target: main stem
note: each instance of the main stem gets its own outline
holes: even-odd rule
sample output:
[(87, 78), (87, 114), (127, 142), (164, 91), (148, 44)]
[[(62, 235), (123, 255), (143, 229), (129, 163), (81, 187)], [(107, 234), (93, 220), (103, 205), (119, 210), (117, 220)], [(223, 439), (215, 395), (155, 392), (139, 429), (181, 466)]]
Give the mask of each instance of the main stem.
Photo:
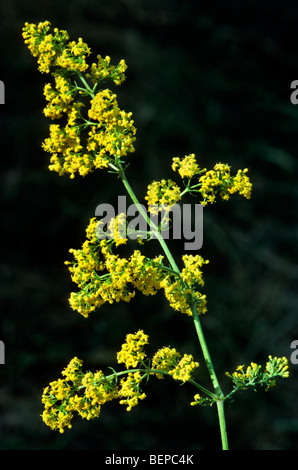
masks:
[[(209, 374), (217, 397), (216, 401), (219, 421), (222, 446), (222, 450), (228, 450), (228, 443), (224, 410), (224, 395), (219, 384), (211, 358), (204, 335), (198, 313), (195, 304), (192, 309), (193, 318), (197, 334)], [(164, 251), (173, 270), (178, 273), (180, 272), (178, 267), (165, 241), (157, 227), (151, 221), (138, 200), (127, 179), (120, 162), (118, 167), (119, 171), (119, 174), (126, 189), (132, 200), (153, 231)]]
[(173, 270), (179, 273), (179, 269), (165, 241), (157, 227), (148, 216), (146, 211), (144, 210), (142, 205), (139, 202), (136, 196), (127, 179), (123, 169), (119, 162), (119, 174), (124, 185), (129, 195), (141, 214), (147, 222), (163, 249), (168, 259)]
[(226, 423), (224, 409), (224, 401), (223, 399), (221, 400), (217, 400), (216, 405), (217, 403), (217, 408), (219, 421), (221, 437), (222, 446), (222, 450), (229, 450), (228, 440), (227, 436)]
[(207, 345), (195, 304), (192, 309), (194, 322), (196, 330), (198, 336), (202, 351), (209, 374), (215, 391), (218, 398), (217, 398), (216, 402), (219, 421), (220, 430), (222, 446), (222, 450), (228, 450), (228, 440), (227, 436), (226, 423), (224, 411), (224, 400), (225, 398), (218, 381), (209, 351)]

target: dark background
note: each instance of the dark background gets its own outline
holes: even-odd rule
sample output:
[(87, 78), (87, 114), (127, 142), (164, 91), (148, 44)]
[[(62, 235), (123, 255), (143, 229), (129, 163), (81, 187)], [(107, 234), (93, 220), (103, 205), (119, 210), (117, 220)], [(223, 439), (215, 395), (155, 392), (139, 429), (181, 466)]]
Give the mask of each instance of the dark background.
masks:
[[(67, 30), (75, 41), (81, 35), (95, 54), (110, 55), (114, 64), (124, 57), (128, 66), (126, 81), (118, 91), (119, 106), (133, 113), (138, 132), (136, 146), (127, 175), (139, 197), (144, 198), (146, 186), (154, 179), (175, 177), (170, 168), (172, 157), (195, 153), (203, 167), (211, 168), (218, 161), (231, 164), (233, 169), (248, 167), (253, 185), (252, 200), (237, 197), (204, 210), (204, 244), (199, 254), (211, 261), (205, 269), (205, 289), (208, 299), (208, 312), (202, 321), (214, 363), (224, 390), (230, 390), (224, 372), (251, 361), (265, 363), (269, 354), (291, 357), (291, 341), (298, 339), (297, 302), (297, 246), (298, 222), (296, 206), (298, 198), (297, 173), (298, 108), (290, 102), (290, 83), (298, 78), (297, 1), (208, 2), (172, 0), (90, 0), (29, 2), (20, 0), (1, 1), (0, 13), (1, 79), (5, 84), (6, 103), (0, 107), (1, 151), (1, 230), (0, 287), (1, 305), (0, 338), (6, 346), (6, 363), (0, 367), (0, 449), (24, 449), (220, 449), (216, 408), (189, 407), (195, 391), (186, 385), (152, 379), (146, 388), (147, 398), (129, 413), (115, 402), (104, 406), (100, 417), (91, 422), (75, 418), (72, 429), (61, 435), (47, 428), (40, 418), (42, 388), (59, 376), (62, 369), (75, 354), (84, 360), (86, 369), (109, 371), (106, 367), (115, 365), (115, 356), (127, 333), (143, 328), (151, 337), (150, 352), (168, 344), (182, 352), (193, 353), (201, 363), (200, 382), (208, 388), (209, 384), (191, 319), (170, 310), (162, 294), (147, 298), (138, 294), (130, 304), (107, 305), (97, 311), (87, 320), (71, 310), (67, 300), (73, 286), (63, 261), (69, 258), (68, 248), (79, 248), (85, 237), (85, 228), (98, 203), (113, 203), (124, 190), (115, 183), (114, 176), (103, 171), (71, 180), (48, 171), (49, 155), (42, 151), (41, 143), (48, 134), (49, 120), (41, 113), (45, 103), (42, 90), (49, 77), (38, 72), (35, 61), (24, 44), (21, 34), (23, 23), (50, 20), (53, 26)], [(226, 414), (231, 449), (297, 450), (298, 413), (297, 404), (297, 366), (290, 365), (291, 377), (267, 392), (247, 392), (238, 395)], [(178, 241), (173, 248), (178, 260), (183, 248)]]

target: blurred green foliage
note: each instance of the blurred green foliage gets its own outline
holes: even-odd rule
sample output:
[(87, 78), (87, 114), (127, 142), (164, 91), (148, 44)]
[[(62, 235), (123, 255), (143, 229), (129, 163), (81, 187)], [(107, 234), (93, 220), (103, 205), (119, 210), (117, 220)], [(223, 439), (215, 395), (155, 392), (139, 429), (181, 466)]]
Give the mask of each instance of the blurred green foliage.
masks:
[[(247, 167), (254, 186), (251, 201), (236, 197), (227, 203), (220, 203), (204, 210), (204, 242), (200, 254), (211, 262), (204, 270), (209, 313), (202, 320), (212, 356), (224, 389), (229, 384), (223, 373), (250, 361), (265, 363), (269, 354), (290, 357), (290, 343), (298, 337), (297, 304), (298, 253), (297, 182), (298, 108), (290, 102), (290, 83), (298, 77), (297, 3), (289, 1), (211, 2), (169, 0), (75, 0), (65, 3), (54, 0), (31, 4), (22, 0), (8, 2), (1, 0), (0, 5), (1, 79), (5, 84), (6, 104), (0, 107), (0, 125), (2, 140), (1, 190), (3, 243), (0, 264), (0, 295), (1, 303), (0, 336), (6, 347), (6, 364), (0, 367), (0, 449), (212, 449), (221, 447), (215, 409), (189, 407), (194, 392), (189, 386), (179, 387), (169, 381), (150, 381), (146, 390), (147, 398), (129, 414), (118, 404), (105, 405), (100, 418), (92, 422), (78, 420), (70, 431), (61, 436), (45, 427), (40, 418), (42, 388), (55, 379), (74, 354), (84, 360), (87, 368), (98, 369), (115, 364), (116, 353), (128, 332), (142, 328), (151, 338), (151, 349), (170, 345), (202, 362), (191, 320), (171, 311), (162, 297), (145, 298), (139, 295), (128, 305), (104, 306), (87, 320), (70, 310), (67, 299), (72, 286), (64, 261), (69, 257), (68, 248), (79, 248), (84, 238), (86, 224), (98, 204), (115, 202), (119, 191), (112, 175), (102, 171), (73, 181), (48, 172), (48, 155), (41, 150), (41, 142), (47, 136), (49, 121), (43, 115), (43, 86), (49, 77), (38, 73), (34, 59), (23, 44), (21, 33), (24, 22), (51, 21), (54, 26), (68, 31), (75, 40), (81, 36), (91, 47), (94, 54), (110, 55), (115, 63), (123, 57), (128, 64), (127, 80), (118, 91), (119, 105), (133, 112), (137, 129), (136, 153), (132, 157), (127, 174), (140, 198), (144, 198), (146, 186), (154, 179), (173, 176), (170, 167), (172, 157), (195, 153), (203, 166), (211, 167), (218, 161), (231, 164), (234, 169)], [(296, 366), (290, 366), (291, 377), (267, 393), (243, 393), (226, 413), (231, 449), (297, 449), (298, 415), (296, 400), (298, 387)], [(178, 258), (183, 250), (183, 244), (177, 241), (171, 245)], [(202, 365), (202, 383), (208, 379)]]

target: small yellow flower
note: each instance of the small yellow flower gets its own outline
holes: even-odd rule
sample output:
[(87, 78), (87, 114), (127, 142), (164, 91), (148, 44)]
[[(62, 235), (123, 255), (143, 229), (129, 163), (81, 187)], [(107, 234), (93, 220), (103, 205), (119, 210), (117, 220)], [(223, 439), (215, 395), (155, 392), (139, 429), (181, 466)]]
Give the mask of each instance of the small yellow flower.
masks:
[(194, 399), (194, 401), (190, 403), (191, 406), (195, 406), (196, 405), (200, 402), (201, 398), (200, 394), (195, 394)]

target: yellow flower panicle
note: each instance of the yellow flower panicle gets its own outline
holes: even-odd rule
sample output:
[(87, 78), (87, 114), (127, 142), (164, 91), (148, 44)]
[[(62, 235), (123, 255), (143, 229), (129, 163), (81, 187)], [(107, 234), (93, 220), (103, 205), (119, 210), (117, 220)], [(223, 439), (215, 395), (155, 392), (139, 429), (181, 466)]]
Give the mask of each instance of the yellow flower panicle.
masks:
[(95, 125), (90, 129), (87, 146), (87, 150), (95, 153), (96, 157), (94, 163), (95, 167), (101, 168), (108, 165), (108, 163), (116, 158), (120, 159), (135, 150), (133, 144), (136, 139), (135, 136), (136, 130), (132, 117), (132, 113), (127, 113), (119, 108), (117, 101), (117, 96), (108, 89), (104, 89), (97, 94), (91, 102), (91, 106), (88, 112), (89, 117), (95, 121)]
[[(37, 25), (26, 23), (23, 29), (23, 38), (33, 56), (37, 57), (38, 67), (41, 72), (50, 73), (54, 78), (54, 84), (48, 82), (44, 88), (44, 95), (48, 103), (44, 109), (44, 115), (54, 120), (65, 117), (67, 125), (53, 124), (50, 128), (50, 135), (43, 143), (43, 149), (51, 154), (49, 169), (61, 175), (67, 174), (70, 178), (74, 178), (77, 173), (84, 176), (96, 169), (107, 168), (110, 163), (114, 165), (129, 153), (134, 152), (134, 145), (136, 129), (132, 117), (132, 113), (127, 113), (119, 108), (117, 101), (117, 96), (108, 89), (104, 89), (95, 93), (96, 87), (104, 80), (112, 80), (116, 85), (120, 85), (125, 79), (125, 72), (127, 67), (123, 58), (116, 67), (110, 63), (110, 57), (97, 56), (98, 61), (89, 67), (87, 60), (91, 54), (91, 50), (81, 37), (76, 41), (70, 41), (67, 31), (60, 31), (56, 28), (51, 32), (51, 23), (47, 21)], [(91, 95), (90, 107), (85, 118), (81, 113), (86, 104), (78, 99), (78, 94)], [(83, 75), (94, 83), (94, 89), (90, 88)], [(81, 81), (88, 88), (83, 88), (78, 85)], [(88, 132), (83, 132), (86, 128), (90, 128)]]
[[(152, 369), (156, 369), (158, 371), (162, 371), (166, 372), (173, 377), (174, 380), (178, 380), (184, 382), (189, 381), (195, 369), (199, 368), (199, 363), (194, 361), (193, 356), (186, 354), (181, 358), (181, 354), (174, 348), (167, 347), (163, 347), (156, 352), (152, 359)], [(164, 378), (163, 374), (156, 373), (157, 378), (162, 379)]]
[(191, 288), (184, 284), (180, 279), (172, 280), (171, 276), (167, 276), (162, 280), (161, 285), (164, 290), (164, 294), (169, 303), (170, 306), (175, 310), (188, 315), (191, 316), (192, 314), (191, 306), (192, 302), (192, 293)]
[(238, 366), (235, 372), (231, 374), (226, 371), (226, 375), (231, 378), (235, 388), (238, 389), (243, 390), (250, 387), (254, 388), (258, 385), (266, 387), (266, 390), (276, 385), (276, 380), (278, 377), (285, 378), (289, 377), (288, 365), (288, 361), (286, 357), (277, 358), (270, 355), (264, 371), (261, 370), (262, 366), (252, 362), (245, 370), (243, 365)]
[(122, 213), (111, 219), (108, 228), (109, 237), (113, 239), (114, 239), (116, 247), (123, 244), (127, 243), (128, 240), (126, 236), (127, 232), (126, 219), (126, 214)]
[(141, 254), (140, 250), (135, 250), (130, 258), (130, 266), (133, 277), (133, 284), (137, 290), (141, 291), (145, 296), (154, 295), (160, 290), (162, 286), (161, 284), (164, 277), (164, 274), (160, 265), (160, 260), (164, 259), (162, 256), (158, 256), (151, 261)]
[(42, 73), (49, 73), (60, 68), (66, 71), (77, 72), (77, 71), (84, 72), (88, 70), (86, 77), (90, 79), (95, 84), (107, 79), (113, 80), (116, 85), (120, 85), (125, 79), (125, 73), (127, 66), (124, 60), (120, 60), (118, 65), (111, 65), (111, 60), (109, 56), (103, 57), (97, 54), (97, 63), (92, 63), (90, 67), (87, 62), (87, 57), (91, 56), (91, 48), (80, 38), (76, 41), (71, 41), (67, 31), (56, 28), (51, 33), (51, 23), (47, 21), (38, 23), (38, 25), (26, 22), (23, 28), (23, 34), (24, 41), (33, 56), (37, 58), (39, 69)]
[[(51, 83), (47, 83), (44, 87), (44, 95), (48, 103), (44, 109), (45, 116), (51, 118), (52, 120), (56, 119), (60, 119), (63, 115), (72, 112), (70, 107), (74, 100), (72, 85), (70, 80), (68, 77), (55, 73), (53, 73), (55, 81), (54, 87)], [(74, 125), (74, 120), (72, 115), (72, 119), (69, 124)], [(78, 102), (75, 106), (79, 106)]]
[(239, 388), (243, 389), (247, 388), (247, 385), (254, 383), (258, 378), (261, 367), (262, 366), (252, 362), (246, 369), (244, 372), (244, 365), (242, 365), (238, 366), (235, 372), (231, 375), (229, 375), (229, 373), (225, 373), (232, 378), (234, 384)]
[(154, 375), (158, 378), (163, 378), (163, 372), (180, 382), (184, 383), (190, 380), (194, 371), (198, 368), (199, 364), (195, 362), (192, 355), (184, 354), (183, 358), (174, 348), (164, 347), (157, 351), (150, 362), (144, 351), (144, 346), (149, 343), (149, 338), (142, 329), (133, 334), (128, 334), (125, 341), (117, 355), (117, 363), (125, 363), (126, 371), (117, 372), (113, 370), (112, 374), (106, 375), (100, 370), (94, 373), (90, 371), (86, 372), (82, 371), (83, 361), (75, 356), (61, 373), (63, 377), (51, 382), (43, 391), (42, 401), (44, 408), (42, 415), (43, 421), (52, 429), (63, 433), (66, 427), (71, 428), (74, 415), (78, 414), (81, 418), (89, 420), (98, 417), (104, 404), (112, 400), (119, 400), (119, 405), (125, 405), (128, 412), (145, 398), (146, 394), (141, 389), (141, 384), (144, 379), (148, 379), (150, 375)]
[(115, 398), (118, 398), (118, 387), (113, 377), (105, 377), (101, 371), (98, 371), (94, 374), (88, 371), (85, 375), (82, 371), (82, 361), (75, 356), (61, 374), (66, 377), (52, 382), (43, 390), (42, 402), (44, 405), (44, 410), (42, 416), (44, 422), (52, 429), (63, 433), (65, 427), (72, 428), (71, 422), (75, 413), (88, 420), (98, 417), (103, 404)]
[(128, 241), (123, 236), (122, 231), (125, 227), (125, 216), (121, 214), (110, 221), (108, 233), (111, 238), (99, 240), (96, 236), (105, 233), (96, 218), (92, 218), (86, 230), (86, 238), (81, 249), (76, 250), (72, 249), (68, 250), (73, 254), (74, 261), (66, 261), (72, 280), (79, 288), (79, 292), (72, 292), (69, 299), (71, 307), (86, 317), (97, 308), (107, 302), (111, 303), (123, 301), (128, 302), (134, 297), (136, 288), (146, 295), (154, 295), (161, 287), (161, 282), (164, 276), (159, 263), (160, 257), (151, 260), (142, 255), (139, 250), (135, 250), (129, 258), (122, 257), (112, 252), (112, 245), (118, 246)]
[(126, 336), (126, 340), (121, 349), (117, 354), (117, 360), (119, 364), (124, 363), (126, 368), (135, 367), (145, 359), (146, 355), (144, 351), (144, 346), (148, 343), (149, 337), (145, 334), (143, 330), (139, 330), (136, 334), (129, 334)]
[(191, 378), (194, 371), (199, 367), (199, 363), (194, 361), (193, 357), (192, 355), (184, 354), (184, 355), (175, 368), (175, 369), (169, 371), (169, 374), (172, 375), (174, 380), (178, 380), (184, 382), (189, 381)]
[(62, 375), (66, 377), (65, 378), (66, 381), (70, 381), (74, 384), (76, 384), (80, 383), (83, 375), (82, 371), (82, 367), (83, 361), (76, 357), (74, 357), (67, 366), (62, 372)]
[[(63, 112), (67, 112), (67, 123), (66, 127), (56, 124), (50, 125), (50, 137), (46, 139), (43, 144), (44, 150), (52, 154), (49, 169), (57, 172), (61, 175), (68, 174), (74, 179), (76, 172), (83, 176), (97, 169), (107, 168), (110, 163), (115, 164), (117, 159), (119, 160), (135, 150), (134, 145), (136, 129), (131, 117), (133, 113), (127, 113), (119, 108), (116, 97), (110, 90), (104, 90), (96, 94), (95, 98), (91, 102), (91, 106), (88, 113), (90, 118), (94, 120), (86, 138), (86, 146), (81, 135), (84, 122), (80, 110), (84, 103), (76, 102), (71, 105), (69, 95), (54, 94), (49, 86), (45, 92), (48, 99), (53, 98), (45, 109), (45, 114), (53, 118), (60, 118)], [(68, 93), (66, 87), (63, 93)]]
[[(163, 347), (156, 352), (152, 359), (152, 369), (156, 369), (160, 371), (168, 372), (176, 367), (179, 361), (181, 354), (174, 348), (167, 347)], [(165, 377), (161, 374), (156, 373), (156, 377), (161, 379)]]
[(215, 165), (213, 170), (208, 171), (198, 179), (201, 185), (200, 192), (204, 198), (201, 204), (205, 205), (215, 203), (217, 195), (224, 200), (228, 200), (232, 194), (237, 192), (248, 199), (251, 197), (251, 190), (252, 186), (246, 174), (249, 169), (239, 170), (234, 178), (230, 172), (230, 165), (219, 163)]
[(37, 25), (26, 22), (23, 29), (23, 38), (33, 56), (37, 57), (38, 67), (39, 71), (43, 73), (50, 73), (51, 69), (55, 67), (60, 67), (69, 71), (85, 71), (88, 67), (85, 56), (89, 56), (91, 52), (87, 44), (82, 41), (80, 37), (77, 42), (73, 41), (69, 42), (69, 37), (68, 32), (54, 27), (53, 33), (49, 32), (52, 24), (49, 21), (41, 22)]
[(186, 156), (182, 159), (175, 157), (173, 159), (172, 167), (173, 171), (178, 171), (178, 172), (181, 177), (182, 178), (186, 178), (190, 179), (204, 170), (201, 170), (196, 161), (196, 159), (195, 154), (191, 154)]
[(97, 55), (97, 63), (92, 63), (88, 73), (86, 75), (88, 79), (89, 77), (94, 84), (107, 79), (112, 79), (116, 85), (120, 85), (125, 79), (125, 73), (127, 66), (124, 60), (122, 59), (117, 66), (111, 65), (111, 58), (107, 55), (104, 59), (101, 55)]
[(284, 378), (288, 378), (289, 376), (289, 368), (288, 361), (286, 357), (276, 358), (278, 357), (272, 357), (270, 354), (268, 362), (267, 361), (266, 366), (265, 371), (263, 375), (267, 383), (267, 389), (276, 385), (276, 379), (279, 377)]
[(202, 286), (204, 286), (203, 275), (201, 268), (204, 264), (208, 264), (210, 260), (205, 260), (199, 255), (183, 255), (182, 258), (184, 264), (184, 268), (182, 269), (181, 274), (182, 280), (188, 284), (189, 286), (193, 286), (195, 284)]
[[(223, 200), (228, 200), (232, 194), (238, 193), (248, 199), (251, 197), (252, 185), (247, 175), (248, 169), (238, 170), (235, 176), (231, 175), (231, 169), (229, 165), (220, 163), (217, 163), (212, 170), (202, 169), (201, 170), (197, 162), (195, 154), (190, 154), (181, 159), (175, 156), (172, 161), (172, 167), (173, 171), (178, 172), (182, 179), (187, 179), (188, 181), (186, 186), (188, 191), (192, 194), (197, 193), (201, 194), (203, 199), (201, 203), (205, 206), (208, 204), (213, 204), (218, 196)], [(193, 185), (193, 179), (196, 175), (198, 181)]]
[[(198, 314), (203, 314), (207, 311), (206, 304), (206, 296), (197, 291), (197, 286), (204, 286), (201, 267), (208, 262), (198, 255), (187, 255), (183, 256), (184, 267), (181, 273), (181, 277), (177, 274), (168, 270), (161, 263), (163, 257), (159, 256), (153, 259), (146, 258), (139, 250), (134, 250), (131, 256), (126, 258), (113, 253), (112, 246), (117, 246), (126, 243), (125, 232), (126, 219), (125, 214), (121, 214), (110, 221), (107, 232), (103, 231), (101, 224), (96, 218), (92, 218), (86, 230), (87, 237), (81, 248), (77, 250), (73, 249), (68, 250), (73, 254), (74, 261), (65, 261), (71, 274), (72, 281), (78, 285), (79, 291), (71, 293), (69, 301), (72, 308), (87, 318), (90, 313), (107, 302), (111, 303), (123, 301), (128, 302), (135, 296), (135, 291), (139, 290), (146, 295), (154, 295), (162, 289), (172, 309), (192, 316), (192, 306), (196, 304)], [(99, 240), (96, 236), (100, 236), (108, 234), (110, 238)]]
[(171, 180), (166, 180), (164, 179), (160, 181), (153, 181), (148, 187), (147, 194), (145, 198), (147, 201), (149, 212), (156, 215), (161, 211), (170, 211), (172, 206), (176, 204), (181, 198), (180, 194), (181, 190), (177, 184)]
[(126, 214), (121, 214), (114, 219), (110, 220), (107, 232), (103, 230), (102, 223), (97, 221), (96, 217), (92, 218), (86, 230), (86, 238), (80, 250), (70, 249), (75, 261), (65, 261), (71, 274), (72, 281), (81, 289), (77, 292), (72, 292), (69, 299), (71, 307), (86, 317), (97, 308), (107, 302), (111, 303), (123, 301), (128, 302), (135, 296), (135, 291), (139, 290), (146, 295), (154, 295), (161, 289), (173, 310), (192, 315), (192, 308), (195, 303), (198, 314), (206, 314), (206, 297), (197, 290), (198, 286), (202, 287), (204, 283), (201, 267), (208, 262), (198, 255), (184, 255), (182, 258), (184, 265), (180, 276), (176, 273), (170, 271), (162, 264), (163, 256), (158, 256), (152, 259), (147, 258), (138, 250), (134, 250), (131, 256), (123, 258), (113, 252), (112, 247), (127, 243), (126, 232)]
[(184, 255), (182, 258), (184, 265), (184, 267), (181, 272), (181, 277), (172, 280), (170, 275), (168, 275), (162, 280), (161, 285), (163, 287), (165, 296), (169, 302), (170, 305), (173, 309), (185, 314), (192, 316), (192, 310), (195, 304), (198, 315), (205, 314), (207, 310), (207, 303), (206, 296), (202, 294), (197, 290), (198, 286), (204, 286), (203, 275), (201, 268), (203, 264), (208, 264), (209, 260), (204, 260), (200, 255)]
[(146, 398), (146, 394), (140, 390), (140, 382), (142, 381), (143, 377), (139, 370), (136, 372), (130, 372), (126, 378), (122, 378), (120, 383), (121, 387), (119, 391), (119, 397), (121, 397), (120, 404), (127, 405), (126, 410), (130, 411), (133, 407), (138, 405), (139, 400)]

